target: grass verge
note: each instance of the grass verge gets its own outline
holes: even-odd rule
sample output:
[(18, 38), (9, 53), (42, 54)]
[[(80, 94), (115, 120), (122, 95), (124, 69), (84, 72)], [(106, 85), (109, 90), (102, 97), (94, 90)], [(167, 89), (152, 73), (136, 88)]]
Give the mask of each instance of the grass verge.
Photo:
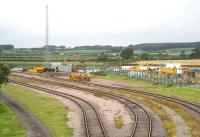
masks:
[[(176, 135), (176, 127), (177, 123), (174, 123), (172, 119), (170, 118), (169, 114), (167, 114), (163, 106), (165, 106), (170, 108), (173, 110), (184, 119), (186, 124), (189, 128), (188, 132), (189, 131), (191, 133), (192, 137), (198, 137), (200, 136), (200, 132), (199, 130), (200, 126), (200, 122), (199, 120), (195, 118), (181, 106), (178, 105), (161, 99), (157, 99), (143, 95), (137, 94), (136, 93), (119, 90), (110, 90), (103, 88), (101, 88), (101, 92), (110, 93), (110, 94), (114, 94), (125, 97), (129, 99), (131, 99), (147, 106), (159, 115), (163, 122), (163, 125), (166, 130), (169, 137), (175, 137)], [(96, 88), (97, 90), (99, 89), (97, 88)]]
[[(154, 101), (150, 100), (146, 98), (142, 98), (143, 101), (142, 102), (147, 106), (150, 108), (159, 115), (162, 120), (163, 124), (163, 125), (166, 131), (167, 131), (168, 137), (175, 137), (176, 135), (176, 124), (171, 120), (169, 115), (164, 111), (163, 107)], [(135, 97), (134, 98), (135, 100)]]
[(119, 129), (121, 129), (124, 125), (124, 121), (121, 115), (121, 110), (118, 110), (115, 114), (114, 119), (115, 127)]
[(63, 104), (57, 100), (51, 97), (47, 96), (37, 93), (31, 91), (31, 90), (17, 86), (9, 84), (5, 86), (2, 86), (2, 90), (8, 95), (14, 99), (26, 108), (26, 109), (30, 111), (41, 120), (50, 131), (55, 137), (71, 137), (73, 134), (73, 129), (69, 127), (67, 123), (68, 119), (67, 118), (67, 114), (69, 110)]
[[(151, 92), (149, 93), (154, 93), (171, 97), (179, 99), (183, 99), (190, 102), (200, 104), (200, 89), (189, 87), (181, 87), (181, 88), (177, 86), (169, 86), (171, 87), (161, 85), (157, 85), (147, 82), (139, 80), (137, 80), (121, 76), (114, 75), (108, 74), (109, 75), (98, 77), (99, 78), (109, 80), (111, 80), (123, 82), (128, 82), (133, 84), (133, 87), (131, 87), (140, 91)], [(140, 87), (137, 86), (140, 85)]]
[(191, 115), (180, 106), (170, 102), (164, 100), (158, 99), (155, 100), (155, 99), (148, 97), (144, 95), (139, 95), (137, 94), (124, 91), (116, 91), (113, 93), (118, 94), (119, 94), (126, 97), (127, 98), (131, 99), (136, 100), (139, 102), (143, 103), (150, 108), (160, 116), (163, 122), (165, 128), (167, 132), (169, 137), (174, 137), (176, 133), (175, 134), (176, 123), (173, 123), (170, 118), (168, 114), (166, 114), (166, 113), (161, 105), (167, 106), (168, 107), (172, 109), (185, 120), (186, 123), (189, 128), (190, 134), (191, 132), (192, 137), (198, 137), (200, 136), (200, 132), (199, 130), (200, 126), (200, 122)]
[(13, 110), (10, 110), (1, 100), (0, 102), (0, 136), (3, 137), (26, 137), (26, 133), (19, 120), (12, 111)]

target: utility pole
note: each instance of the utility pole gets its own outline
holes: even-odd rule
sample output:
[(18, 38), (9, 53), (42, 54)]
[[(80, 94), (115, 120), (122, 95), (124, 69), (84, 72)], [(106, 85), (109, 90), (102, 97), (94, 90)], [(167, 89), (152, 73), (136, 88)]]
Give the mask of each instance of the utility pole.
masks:
[(45, 66), (47, 69), (48, 65), (50, 56), (49, 41), (49, 31), (48, 16), (48, 5), (46, 5), (46, 32), (45, 47)]

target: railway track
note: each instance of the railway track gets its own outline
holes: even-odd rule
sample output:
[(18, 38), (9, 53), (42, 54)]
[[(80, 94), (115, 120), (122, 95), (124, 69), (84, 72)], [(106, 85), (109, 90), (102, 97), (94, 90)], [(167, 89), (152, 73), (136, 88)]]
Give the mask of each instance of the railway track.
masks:
[[(115, 95), (101, 92), (98, 92), (100, 94), (107, 97), (114, 99), (118, 101), (128, 108), (132, 113), (134, 117), (134, 121), (135, 121), (132, 128), (130, 137), (151, 137), (152, 135), (152, 119), (148, 112), (140, 105), (136, 103), (131, 100), (124, 98), (120, 96)], [(22, 78), (24, 78), (28, 80), (36, 80), (43, 83), (50, 84), (52, 85), (53, 84), (64, 87), (69, 88), (71, 88), (87, 92), (94, 93), (98, 93), (96, 91), (91, 89), (79, 87), (71, 85), (72, 86), (59, 82), (54, 82), (46, 80), (33, 78), (29, 77), (19, 76)], [(145, 131), (147, 132), (144, 132)]]
[(76, 96), (75, 96), (68, 94), (64, 93), (49, 89), (37, 86), (30, 84), (25, 83), (13, 80), (10, 80), (10, 82), (23, 86), (35, 89), (52, 94), (68, 99), (75, 103), (81, 110), (83, 114), (84, 120), (85, 132), (85, 136), (88, 137), (107, 137), (107, 133), (106, 132), (103, 124), (99, 114), (92, 104), (85, 100)]
[[(172, 98), (172, 97), (165, 96), (153, 93), (151, 93), (140, 91), (135, 90), (127, 88), (116, 87), (105, 85), (93, 83), (91, 84), (98, 87), (108, 88), (112, 90), (114, 89), (117, 90), (122, 90), (130, 92), (132, 92), (144, 95), (151, 96), (166, 100), (173, 102), (174, 102), (181, 105), (191, 109), (196, 112), (199, 113), (200, 113), (200, 105), (189, 102), (184, 100)], [(69, 82), (73, 82), (67, 79), (56, 78), (54, 79), (58, 80), (62, 82), (65, 82), (67, 80)], [(90, 83), (77, 82), (83, 85), (91, 85)]]
[[(145, 91), (140, 91), (132, 89), (119, 87), (116, 87), (105, 85), (93, 83), (89, 83), (75, 82), (65, 79), (57, 78), (52, 78), (52, 80), (54, 80), (65, 83), (65, 84), (70, 84), (70, 83), (74, 85), (78, 83), (78, 84), (86, 86), (102, 88), (106, 88), (112, 90), (119, 90), (131, 92), (138, 94), (145, 95), (150, 97), (154, 97), (160, 99), (166, 100), (170, 102), (178, 104), (193, 111), (193, 112), (197, 113), (197, 114), (200, 119), (200, 105), (189, 102), (184, 100), (172, 98), (172, 97), (165, 96), (153, 93), (143, 92)], [(25, 74), (31, 75), (33, 75), (29, 73), (28, 73)], [(34, 74), (34, 75), (38, 75), (36, 74)], [(66, 82), (67, 80), (67, 83)]]

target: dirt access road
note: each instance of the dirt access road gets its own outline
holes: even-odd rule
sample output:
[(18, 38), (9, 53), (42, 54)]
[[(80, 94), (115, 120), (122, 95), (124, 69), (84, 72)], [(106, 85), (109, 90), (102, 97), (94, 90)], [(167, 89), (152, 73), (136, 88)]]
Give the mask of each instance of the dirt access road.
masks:
[(26, 110), (20, 105), (16, 102), (0, 91), (0, 100), (2, 100), (7, 106), (11, 108), (16, 115), (21, 121), (23, 126), (26, 130), (27, 132), (27, 136), (30, 137), (52, 137), (52, 136), (48, 130), (42, 123), (39, 119), (35, 117), (32, 113)]

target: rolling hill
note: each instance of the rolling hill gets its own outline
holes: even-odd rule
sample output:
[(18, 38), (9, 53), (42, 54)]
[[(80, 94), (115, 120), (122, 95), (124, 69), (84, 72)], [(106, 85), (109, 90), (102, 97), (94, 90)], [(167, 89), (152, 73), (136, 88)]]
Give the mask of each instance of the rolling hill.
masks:
[(164, 50), (168, 49), (181, 48), (195, 48), (200, 47), (200, 42), (187, 42), (183, 43), (146, 43), (134, 45), (129, 45), (129, 47), (133, 48), (135, 50), (152, 51)]

